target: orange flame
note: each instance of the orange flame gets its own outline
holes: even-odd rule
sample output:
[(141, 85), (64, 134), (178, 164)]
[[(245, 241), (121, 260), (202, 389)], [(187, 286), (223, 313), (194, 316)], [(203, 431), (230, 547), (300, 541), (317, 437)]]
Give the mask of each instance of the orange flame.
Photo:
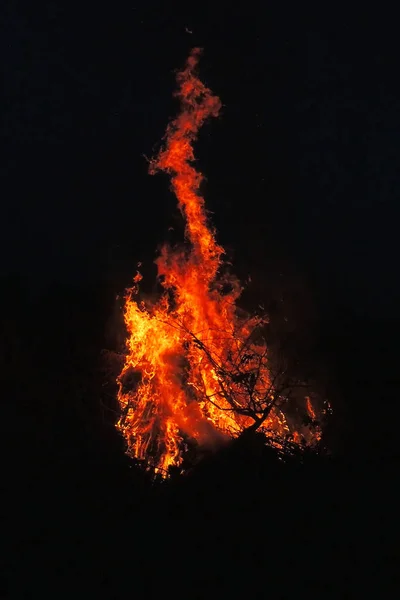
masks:
[(313, 420), (317, 420), (317, 416), (313, 406), (311, 402), (311, 400), (309, 396), (306, 396), (305, 398), (306, 402), (306, 406), (309, 417)]
[[(151, 175), (160, 170), (171, 174), (172, 187), (185, 222), (186, 244), (178, 249), (164, 246), (156, 263), (164, 292), (155, 304), (136, 301), (141, 274), (137, 274), (126, 298), (124, 318), (128, 333), (126, 361), (118, 380), (119, 386), (118, 399), (122, 410), (118, 427), (124, 434), (130, 454), (147, 462), (164, 473), (170, 465), (181, 465), (184, 446), (188, 442), (206, 446), (212, 446), (237, 435), (260, 418), (261, 399), (269, 399), (272, 407), (261, 426), (273, 436), (282, 436), (290, 432), (284, 413), (278, 406), (270, 376), (265, 343), (252, 339), (251, 332), (266, 321), (259, 317), (239, 316), (236, 303), (242, 288), (235, 277), (221, 273), (223, 249), (216, 241), (214, 232), (207, 220), (203, 199), (199, 192), (202, 176), (193, 166), (194, 157), (193, 146), (200, 127), (208, 117), (218, 115), (221, 105), (220, 101), (194, 74), (201, 50), (195, 48), (190, 55), (185, 67), (178, 75), (178, 95), (182, 108), (180, 114), (167, 128), (164, 148), (150, 166)], [(239, 364), (245, 377), (257, 369), (257, 377), (251, 388), (251, 411), (248, 390), (232, 372)]]

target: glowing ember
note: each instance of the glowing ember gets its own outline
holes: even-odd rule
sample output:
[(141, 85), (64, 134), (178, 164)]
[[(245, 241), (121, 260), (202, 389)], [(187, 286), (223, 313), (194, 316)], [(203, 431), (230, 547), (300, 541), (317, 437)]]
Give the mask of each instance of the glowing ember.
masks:
[[(173, 188), (186, 225), (186, 244), (177, 249), (164, 246), (156, 263), (164, 291), (154, 305), (138, 300), (139, 273), (135, 276), (133, 289), (128, 290), (124, 314), (128, 335), (125, 363), (118, 380), (121, 415), (118, 425), (127, 442), (129, 453), (164, 472), (172, 465), (180, 465), (185, 445), (213, 446), (238, 435), (247, 427), (259, 427), (275, 440), (290, 434), (295, 442), (302, 442), (305, 434), (289, 424), (284, 412), (288, 400), (279, 391), (270, 373), (265, 342), (258, 332), (266, 321), (260, 317), (239, 314), (235, 304), (242, 290), (236, 278), (221, 273), (223, 249), (216, 241), (214, 232), (207, 221), (203, 200), (198, 191), (203, 176), (192, 167), (194, 156), (192, 144), (200, 127), (209, 116), (217, 116), (221, 105), (219, 99), (197, 78), (195, 71), (200, 51), (196, 49), (191, 53), (184, 70), (177, 75), (182, 112), (167, 128), (164, 148), (150, 166), (151, 175), (160, 169), (170, 174)], [(315, 419), (314, 409), (307, 398), (307, 413)]]

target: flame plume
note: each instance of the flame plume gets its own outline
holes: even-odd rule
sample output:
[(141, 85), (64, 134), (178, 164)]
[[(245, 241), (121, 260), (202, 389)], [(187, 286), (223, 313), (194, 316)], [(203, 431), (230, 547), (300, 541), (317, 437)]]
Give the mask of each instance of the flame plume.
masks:
[[(261, 402), (270, 401), (271, 407), (262, 424), (264, 430), (279, 436), (289, 432), (289, 427), (283, 411), (275, 400), (273, 383), (269, 372), (265, 342), (252, 338), (252, 332), (264, 321), (258, 317), (240, 316), (235, 305), (242, 290), (236, 277), (221, 274), (224, 250), (218, 243), (207, 219), (203, 199), (199, 192), (202, 176), (193, 166), (194, 156), (193, 148), (199, 129), (208, 117), (218, 115), (221, 105), (220, 101), (198, 78), (195, 71), (201, 51), (194, 48), (177, 79), (179, 86), (176, 94), (181, 103), (181, 113), (167, 128), (164, 147), (150, 165), (150, 174), (165, 170), (171, 177), (172, 187), (185, 222), (185, 244), (179, 248), (164, 246), (156, 263), (163, 290), (158, 302), (151, 304), (138, 300), (140, 273), (136, 275), (126, 298), (124, 318), (128, 334), (125, 363), (118, 380), (121, 417), (117, 425), (125, 437), (130, 455), (147, 462), (161, 472), (166, 472), (170, 465), (181, 465), (183, 448), (187, 442), (204, 446), (218, 444), (222, 439), (234, 437), (261, 417)], [(249, 409), (249, 389), (235, 373), (249, 375), (257, 369), (257, 377), (251, 388), (251, 406)]]

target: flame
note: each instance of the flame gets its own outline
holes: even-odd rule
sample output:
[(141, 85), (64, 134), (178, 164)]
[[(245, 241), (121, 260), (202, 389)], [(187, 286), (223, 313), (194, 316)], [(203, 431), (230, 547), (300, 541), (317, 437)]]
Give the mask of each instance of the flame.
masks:
[[(262, 317), (241, 315), (236, 307), (242, 288), (234, 276), (224, 273), (223, 248), (217, 243), (215, 233), (208, 221), (200, 189), (202, 174), (193, 167), (194, 155), (193, 144), (205, 119), (219, 114), (221, 102), (197, 77), (196, 69), (201, 50), (196, 48), (191, 53), (184, 68), (177, 76), (179, 87), (176, 94), (181, 103), (181, 113), (168, 126), (165, 137), (165, 145), (157, 157), (150, 162), (150, 174), (160, 171), (168, 172), (185, 224), (185, 243), (177, 249), (164, 245), (156, 263), (163, 290), (159, 298), (153, 304), (139, 299), (140, 272), (134, 278), (134, 284), (126, 295), (124, 318), (128, 334), (125, 362), (118, 380), (121, 415), (117, 425), (126, 439), (129, 454), (148, 463), (164, 474), (171, 465), (180, 466), (185, 445), (213, 446), (238, 435), (264, 415), (262, 429), (275, 438), (289, 433), (300, 442), (301, 435), (289, 427), (284, 412), (284, 399), (275, 397), (269, 367), (266, 343), (251, 334), (266, 322)], [(271, 407), (267, 415), (261, 411), (262, 402), (269, 401)], [(258, 375), (252, 383), (251, 398), (248, 393), (251, 375), (256, 371)]]
[(312, 420), (316, 420), (317, 418), (317, 416), (314, 408), (311, 402), (311, 400), (309, 396), (307, 396), (305, 397), (306, 403), (307, 413)]

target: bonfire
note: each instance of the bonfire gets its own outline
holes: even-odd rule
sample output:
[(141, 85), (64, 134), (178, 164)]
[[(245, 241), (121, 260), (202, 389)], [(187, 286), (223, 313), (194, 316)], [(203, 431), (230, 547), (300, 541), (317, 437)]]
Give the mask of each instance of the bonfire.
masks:
[(143, 461), (158, 472), (167, 473), (170, 466), (180, 467), (187, 447), (214, 448), (250, 429), (257, 429), (278, 446), (286, 440), (302, 445), (318, 442), (321, 434), (315, 409), (309, 396), (304, 397), (304, 410), (314, 427), (307, 426), (290, 416), (291, 387), (285, 372), (272, 370), (264, 333), (267, 320), (265, 315), (249, 315), (238, 307), (242, 286), (236, 277), (229, 273), (224, 262), (224, 252), (206, 215), (204, 200), (200, 193), (202, 174), (195, 169), (193, 144), (203, 123), (210, 117), (217, 117), (222, 103), (198, 78), (196, 71), (200, 50), (194, 48), (177, 79), (181, 109), (177, 117), (168, 126), (161, 151), (150, 163), (150, 174), (163, 171), (170, 175), (172, 188), (185, 224), (184, 237), (180, 246), (164, 246), (156, 261), (162, 292), (154, 302), (145, 301), (140, 293), (141, 274), (137, 272), (125, 298), (124, 317), (127, 333), (126, 351), (123, 368), (118, 378), (120, 415), (117, 426), (125, 438), (128, 454)]

